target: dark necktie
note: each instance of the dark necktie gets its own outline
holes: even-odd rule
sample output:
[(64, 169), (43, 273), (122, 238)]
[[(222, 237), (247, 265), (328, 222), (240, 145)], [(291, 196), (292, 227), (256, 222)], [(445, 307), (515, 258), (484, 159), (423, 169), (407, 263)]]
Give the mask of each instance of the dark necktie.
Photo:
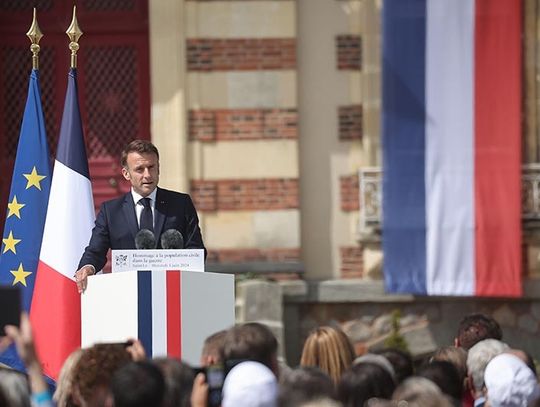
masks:
[(141, 213), (140, 220), (140, 228), (138, 229), (147, 229), (153, 232), (153, 218), (151, 206), (151, 199), (149, 198), (143, 198), (139, 201), (144, 207)]

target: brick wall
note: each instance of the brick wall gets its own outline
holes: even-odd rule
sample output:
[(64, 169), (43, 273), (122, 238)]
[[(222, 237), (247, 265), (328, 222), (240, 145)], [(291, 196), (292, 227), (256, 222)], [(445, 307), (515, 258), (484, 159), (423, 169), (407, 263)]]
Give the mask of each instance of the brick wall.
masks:
[(195, 140), (199, 141), (208, 142), (216, 140), (216, 128), (215, 111), (207, 109), (197, 109), (188, 111), (188, 122), (189, 120), (188, 129), (189, 139), (193, 141)]
[(340, 270), (342, 278), (362, 278), (363, 274), (363, 251), (362, 247), (356, 246), (352, 246), (348, 247), (340, 247), (341, 261), (341, 268)]
[(205, 141), (223, 141), (269, 139), (297, 139), (298, 115), (296, 109), (198, 109), (189, 111), (189, 132), (190, 140)]
[(358, 35), (338, 35), (336, 38), (337, 66), (338, 70), (361, 70), (361, 37)]
[(351, 105), (349, 106), (340, 106), (338, 109), (339, 139), (343, 141), (361, 140), (363, 132), (362, 129), (362, 105)]
[(189, 71), (222, 71), (255, 70), (279, 70), (296, 69), (296, 42), (294, 38), (265, 38), (223, 39), (196, 38), (187, 40), (187, 66)]
[[(253, 1), (240, 7), (223, 5), (228, 0), (186, 0), (193, 3), (199, 2), (216, 3), (203, 5), (187, 4), (188, 10), (194, 16), (187, 21), (186, 59), (188, 86), (188, 134), (190, 142), (209, 143), (201, 146), (200, 153), (195, 159), (193, 168), (202, 168), (200, 177), (190, 180), (191, 195), (198, 211), (212, 215), (202, 217), (202, 226), (208, 230), (212, 228), (234, 227), (237, 218), (241, 229), (233, 242), (225, 240), (215, 233), (207, 241), (209, 253), (208, 261), (212, 263), (298, 262), (300, 257), (298, 224), (299, 194), (297, 161), (298, 117), (296, 102), (296, 22), (295, 2), (291, 0)], [(248, 225), (244, 222), (250, 211), (258, 211), (253, 217), (264, 218), (266, 222), (290, 220), (291, 234), (283, 237), (279, 232), (267, 240), (275, 247), (257, 247), (260, 241), (252, 237), (261, 235), (262, 225), (257, 222)], [(248, 166), (254, 161), (257, 166), (255, 175)]]
[(229, 211), (240, 210), (268, 210), (295, 209), (299, 208), (299, 202), (298, 179), (264, 179), (248, 180), (244, 179), (226, 180), (191, 180), (191, 194), (197, 210), (201, 212), (223, 210)]
[(356, 211), (360, 209), (359, 194), (359, 179), (358, 175), (351, 175), (349, 176), (344, 176), (340, 177), (340, 187), (341, 207), (342, 211), (348, 212), (352, 211)]
[(213, 181), (195, 180), (190, 181), (190, 191), (191, 197), (198, 212), (210, 212), (218, 210), (217, 189), (217, 182)]

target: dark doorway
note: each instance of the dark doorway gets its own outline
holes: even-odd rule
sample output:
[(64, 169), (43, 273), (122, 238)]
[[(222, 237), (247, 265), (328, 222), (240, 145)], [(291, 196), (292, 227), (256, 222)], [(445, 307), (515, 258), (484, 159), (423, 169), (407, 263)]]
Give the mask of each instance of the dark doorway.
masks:
[[(129, 189), (120, 174), (119, 155), (122, 148), (128, 141), (137, 138), (150, 139), (150, 97), (148, 19), (148, 0), (80, 0), (76, 3), (78, 22), (84, 34), (80, 40), (78, 67), (79, 96), (96, 208), (105, 200), (121, 194)], [(31, 66), (30, 42), (25, 35), (32, 21), (32, 8), (36, 5), (39, 24), (44, 36), (40, 43), (40, 79), (47, 134), (52, 154), (55, 153), (64, 101), (70, 59), (69, 40), (65, 32), (71, 21), (73, 0), (0, 0), (0, 170), (2, 174), (0, 188), (0, 208), (5, 209), (10, 187), (12, 169), (15, 157)], [(4, 215), (2, 211), (0, 227), (3, 231)]]

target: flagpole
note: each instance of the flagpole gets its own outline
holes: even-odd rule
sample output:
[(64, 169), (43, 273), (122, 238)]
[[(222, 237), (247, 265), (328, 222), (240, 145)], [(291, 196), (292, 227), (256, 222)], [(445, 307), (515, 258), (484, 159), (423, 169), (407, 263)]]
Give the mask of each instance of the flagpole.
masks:
[(32, 66), (34, 70), (39, 70), (39, 56), (40, 48), (39, 43), (43, 35), (41, 31), (37, 21), (37, 16), (36, 9), (34, 6), (33, 11), (33, 20), (31, 25), (26, 35), (30, 39), (31, 43), (30, 49), (32, 53)]
[(83, 34), (78, 24), (76, 16), (76, 5), (73, 8), (73, 15), (71, 23), (66, 32), (70, 40), (69, 48), (71, 51), (71, 68), (77, 68), (77, 52), (79, 48), (78, 40)]

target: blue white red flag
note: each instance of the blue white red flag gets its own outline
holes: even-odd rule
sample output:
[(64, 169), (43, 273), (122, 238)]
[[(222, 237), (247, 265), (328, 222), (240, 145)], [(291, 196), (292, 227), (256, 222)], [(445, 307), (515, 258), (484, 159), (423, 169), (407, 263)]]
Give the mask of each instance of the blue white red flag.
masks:
[[(22, 295), (24, 310), (29, 311), (31, 306), (38, 262), (51, 182), (51, 171), (50, 158), (42, 109), (38, 70), (33, 70), (30, 76), (28, 94), (20, 134), (13, 173), (3, 237), (0, 258), (0, 284), (19, 287)], [(23, 369), (23, 364), (18, 357), (14, 347), (10, 348), (0, 356), (0, 362), (20, 370)]]
[(522, 2), (511, 0), (385, 0), (383, 11), (383, 242), (385, 283), (388, 292), (439, 295), (521, 296), (521, 125), (521, 60)]
[(95, 216), (91, 186), (79, 107), (76, 76), (76, 68), (69, 71), (67, 90), (47, 213), (43, 235), (33, 302), (30, 315), (35, 331), (37, 349), (40, 355), (45, 373), (56, 379), (61, 367), (67, 356), (81, 344), (80, 308), (80, 299), (74, 277), (81, 255), (90, 238)]

